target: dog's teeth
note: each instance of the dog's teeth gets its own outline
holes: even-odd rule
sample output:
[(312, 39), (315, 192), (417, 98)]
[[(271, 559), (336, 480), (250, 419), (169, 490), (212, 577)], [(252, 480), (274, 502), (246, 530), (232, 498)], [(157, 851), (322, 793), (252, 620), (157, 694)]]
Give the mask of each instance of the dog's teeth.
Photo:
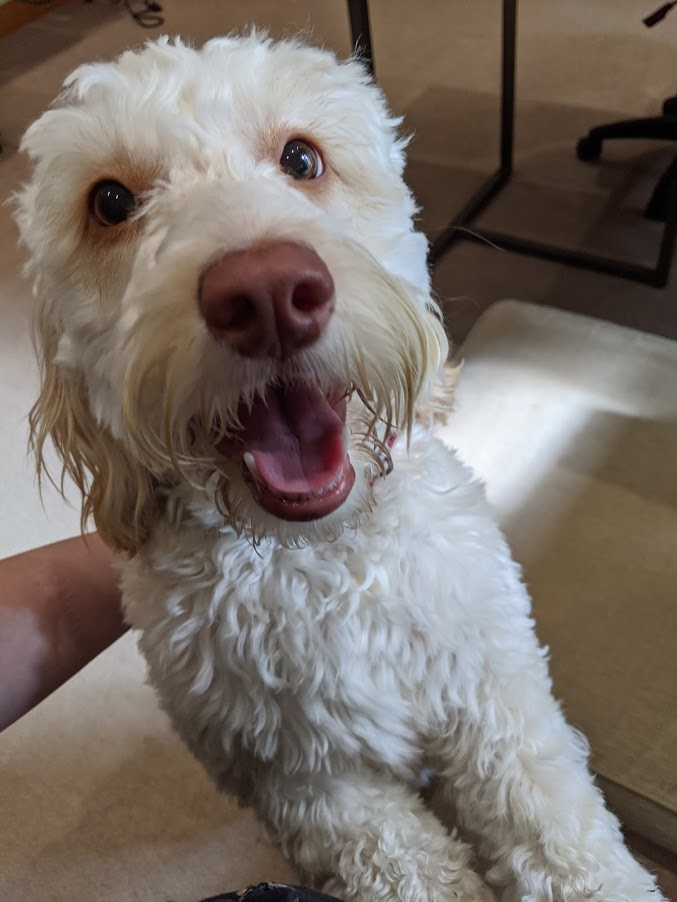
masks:
[(253, 454), (249, 452), (245, 452), (243, 459), (245, 464), (251, 473), (255, 478), (262, 479), (255, 460)]
[(347, 453), (350, 447), (351, 435), (351, 431), (349, 427), (345, 425), (342, 432), (342, 437), (343, 447), (344, 453), (348, 454)]

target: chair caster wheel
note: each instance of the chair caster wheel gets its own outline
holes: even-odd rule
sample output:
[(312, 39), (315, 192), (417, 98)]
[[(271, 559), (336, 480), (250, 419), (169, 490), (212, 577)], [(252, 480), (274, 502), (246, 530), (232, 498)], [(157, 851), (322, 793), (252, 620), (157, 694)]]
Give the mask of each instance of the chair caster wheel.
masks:
[(598, 160), (601, 154), (602, 146), (602, 141), (589, 135), (578, 140), (576, 151), (578, 159), (582, 161), (589, 162)]

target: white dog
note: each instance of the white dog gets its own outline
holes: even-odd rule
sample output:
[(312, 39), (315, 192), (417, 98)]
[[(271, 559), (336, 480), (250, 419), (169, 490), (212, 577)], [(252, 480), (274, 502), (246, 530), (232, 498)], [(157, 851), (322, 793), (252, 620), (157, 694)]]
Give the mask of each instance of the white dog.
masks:
[[(38, 461), (49, 436), (84, 496), (84, 511), (119, 555), (126, 614), (138, 631), (153, 683), (176, 729), (219, 786), (252, 804), (299, 873), (345, 900), (431, 902), (500, 899), (659, 902), (654, 880), (631, 856), (586, 767), (586, 743), (565, 721), (551, 693), (545, 652), (535, 639), (528, 595), (476, 480), (434, 436), (431, 413), (448, 345), (430, 292), (425, 239), (411, 224), (416, 208), (402, 177), (405, 144), (380, 92), (357, 61), (337, 62), (330, 53), (253, 34), (210, 41), (200, 51), (164, 38), (111, 64), (84, 65), (71, 76), (59, 101), (30, 128), (23, 143), (34, 163), (34, 176), (18, 198), (18, 219), (35, 278), (44, 387), (31, 416)], [(454, 802), (460, 825), (487, 863), (486, 884), (471, 867), (471, 848), (430, 813), (419, 796), (421, 775), (432, 768)]]

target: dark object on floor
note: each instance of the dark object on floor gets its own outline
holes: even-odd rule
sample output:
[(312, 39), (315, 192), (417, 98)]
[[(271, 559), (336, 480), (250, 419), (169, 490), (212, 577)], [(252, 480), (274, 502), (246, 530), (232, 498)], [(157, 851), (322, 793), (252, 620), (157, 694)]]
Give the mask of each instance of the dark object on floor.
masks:
[[(136, 23), (145, 28), (150, 28), (161, 27), (164, 23), (164, 18), (161, 14), (164, 8), (155, 0), (126, 0), (122, 0), (125, 7)], [(84, 0), (85, 3), (92, 3), (94, 0)], [(27, 2), (34, 2), (34, 0), (27, 0)], [(135, 8), (134, 1), (136, 4), (139, 8)], [(114, 2), (120, 2), (120, 0), (114, 0)]]
[(203, 902), (341, 902), (335, 898), (303, 887), (282, 885), (278, 884), (263, 883), (256, 886), (250, 887), (244, 891), (227, 893), (201, 901)]
[(161, 27), (164, 23), (164, 17), (160, 14), (162, 11), (162, 6), (153, 0), (141, 0), (137, 3), (133, 3), (132, 0), (124, 0), (124, 5), (137, 24), (144, 28), (150, 28)]
[[(163, 10), (162, 5), (154, 0), (122, 0), (125, 7), (131, 16), (137, 24), (144, 28), (152, 28), (161, 27), (164, 23), (164, 18), (161, 14)], [(94, 0), (84, 0), (85, 3), (90, 3)], [(121, 2), (121, 0), (113, 0), (113, 2)]]
[[(513, 171), (514, 145), (515, 77), (517, 31), (517, 0), (502, 0), (502, 15), (501, 89), (499, 167), (470, 199), (434, 242), (430, 251), (429, 262), (433, 267), (453, 245), (462, 240), (495, 245), (505, 250), (664, 288), (667, 283), (677, 236), (677, 181), (671, 180), (670, 189), (674, 188), (670, 196), (666, 196), (665, 205), (669, 211), (656, 263), (653, 267), (547, 244), (537, 241), (478, 227), (474, 223), (511, 179)], [(352, 33), (357, 54), (373, 65), (369, 27), (368, 0), (347, 0)]]

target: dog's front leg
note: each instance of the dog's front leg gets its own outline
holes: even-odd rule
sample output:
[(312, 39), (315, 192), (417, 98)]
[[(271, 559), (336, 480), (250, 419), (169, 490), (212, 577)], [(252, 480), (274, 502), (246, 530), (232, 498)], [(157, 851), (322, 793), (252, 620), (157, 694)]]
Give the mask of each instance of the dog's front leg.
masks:
[(426, 808), (419, 797), (389, 775), (373, 773), (364, 769), (341, 775), (318, 775), (292, 778), (273, 772), (257, 784), (257, 808), (288, 859), (304, 876), (346, 902), (488, 902), (494, 898), (469, 864), (471, 853), (469, 847), (450, 835), (439, 820)]
[(456, 711), (450, 737), (441, 741), (440, 763), (446, 789), (452, 794), (461, 825), (478, 837), (480, 851), (492, 863), (486, 880), (498, 890), (503, 902), (661, 902), (654, 878), (638, 864), (625, 847), (618, 822), (606, 808), (587, 766), (587, 744), (567, 723), (551, 694), (546, 662), (532, 633), (522, 635), (519, 646), (500, 638), (486, 663), (484, 680), (461, 717)]

